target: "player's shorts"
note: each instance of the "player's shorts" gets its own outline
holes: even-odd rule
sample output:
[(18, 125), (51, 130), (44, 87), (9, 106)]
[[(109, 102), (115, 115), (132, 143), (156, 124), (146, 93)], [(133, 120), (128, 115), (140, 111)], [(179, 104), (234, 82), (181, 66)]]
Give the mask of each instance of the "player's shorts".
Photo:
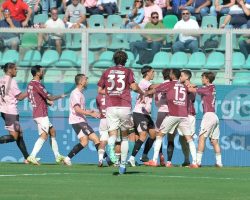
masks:
[[(194, 135), (195, 134), (196, 122), (196, 117), (192, 115), (188, 115), (188, 119), (190, 127), (191, 134)], [(183, 136), (183, 134), (179, 128), (178, 129), (178, 134), (182, 136)]]
[(200, 135), (204, 134), (205, 137), (208, 137), (212, 139), (219, 139), (220, 134), (219, 125), (219, 120), (217, 116), (214, 112), (206, 112), (203, 117), (202, 120), (200, 130), (199, 136)]
[(190, 129), (190, 127), (189, 122), (187, 117), (182, 117), (170, 116), (166, 116), (162, 123), (160, 127), (160, 131), (164, 134), (169, 134), (167, 133), (173, 134), (176, 128), (178, 128), (183, 134), (184, 135), (192, 135)]
[(152, 119), (149, 115), (147, 115), (140, 113), (133, 112), (133, 118), (135, 130), (136, 133), (147, 132), (148, 132), (149, 129), (155, 129), (155, 125)]
[(158, 112), (157, 115), (156, 124), (155, 122), (156, 126), (156, 129), (159, 130), (162, 123), (165, 117), (168, 116), (168, 112)]
[(40, 135), (45, 132), (47, 134), (49, 133), (49, 129), (53, 127), (52, 123), (49, 120), (48, 116), (44, 117), (33, 118), (35, 119), (33, 120), (37, 123), (38, 129), (38, 131), (39, 135)]
[(19, 119), (19, 115), (15, 115), (11, 114), (1, 113), (1, 115), (5, 122), (5, 129), (7, 129), (9, 131), (21, 132), (22, 131), (20, 126)]
[(83, 137), (88, 136), (92, 133), (94, 133), (94, 130), (87, 124), (89, 123), (83, 122), (79, 122), (81, 123), (72, 124), (72, 126), (77, 135), (78, 139), (79, 139)]
[(99, 128), (100, 137), (100, 141), (108, 141), (109, 136), (108, 131), (107, 119), (106, 118), (102, 118), (100, 121)]
[(131, 108), (129, 107), (108, 107), (106, 111), (107, 121), (109, 127), (109, 131), (111, 131), (119, 129), (120, 128), (122, 132), (123, 131), (127, 130), (133, 127), (133, 123), (131, 119)]

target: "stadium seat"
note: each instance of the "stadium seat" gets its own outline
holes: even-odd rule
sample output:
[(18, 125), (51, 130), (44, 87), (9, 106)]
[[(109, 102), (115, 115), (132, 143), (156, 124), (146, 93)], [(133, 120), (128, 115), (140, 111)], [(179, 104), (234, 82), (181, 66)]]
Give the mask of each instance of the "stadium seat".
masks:
[(121, 3), (119, 11), (120, 9), (120, 15), (123, 16), (128, 15), (126, 14), (130, 13), (131, 10), (133, 6), (134, 2), (134, 0), (122, 0), (120, 1)]
[(248, 69), (249, 71), (250, 67), (250, 55), (249, 55), (246, 60), (245, 65), (244, 63), (243, 69)]
[(33, 23), (36, 24), (40, 24), (38, 23), (44, 24), (48, 19), (48, 15), (46, 14), (36, 14), (38, 15), (34, 15)]
[(217, 85), (224, 85), (225, 83), (225, 72), (217, 72), (216, 75), (216, 77), (213, 83)]
[(188, 57), (186, 53), (182, 52), (177, 52), (173, 54), (171, 58), (171, 60), (169, 66), (171, 68), (184, 68), (188, 62)]
[(152, 63), (148, 64), (151, 66), (156, 69), (162, 69), (168, 67), (170, 62), (170, 54), (165, 52), (159, 52), (155, 54), (153, 59)]
[(111, 42), (109, 46), (108, 44), (108, 49), (116, 50), (119, 49), (126, 49), (126, 50), (130, 49), (129, 44), (127, 40), (127, 34), (120, 33), (122, 34), (117, 33), (116, 34), (112, 34), (111, 37)]
[(15, 50), (6, 50), (3, 54), (1, 59), (0, 61), (0, 65), (3, 65), (9, 62), (17, 63), (19, 60), (19, 53)]
[(135, 33), (131, 33), (133, 34), (128, 34), (127, 39), (129, 43), (137, 41), (142, 41), (143, 38), (142, 38), (141, 34)]
[(185, 67), (185, 68), (192, 69), (202, 69), (206, 62), (206, 57), (204, 53), (202, 52), (196, 52), (191, 55), (187, 64)]
[(80, 37), (82, 37), (81, 33), (76, 33), (72, 34), (70, 33), (66, 33), (65, 38), (65, 47), (68, 49), (80, 49), (81, 47), (81, 42), (82, 38)]
[(233, 78), (233, 85), (250, 85), (250, 81), (249, 76), (250, 78), (250, 73), (248, 72), (236, 72)]
[(217, 17), (215, 16), (204, 16), (202, 17), (201, 28), (217, 28), (218, 24), (217, 23)]
[(233, 52), (232, 61), (232, 69), (241, 69), (245, 64), (245, 56), (240, 52)]
[(89, 28), (102, 28), (106, 27), (103, 25), (105, 24), (104, 21), (104, 17), (103, 15), (95, 14), (96, 15), (91, 15), (89, 19), (88, 18), (88, 22)]
[(57, 63), (56, 62), (56, 67), (62, 68), (66, 68), (75, 67), (77, 66), (77, 56), (75, 51), (69, 50), (64, 50), (61, 55)]
[(121, 28), (123, 25), (123, 21), (120, 15), (109, 15), (107, 18), (107, 26), (105, 27), (110, 28)]
[(19, 47), (22, 48), (30, 48), (37, 47), (38, 41), (38, 37), (37, 33), (25, 33), (23, 34), (22, 34), (21, 38), (21, 42)]
[(219, 52), (213, 52), (211, 53), (210, 53), (207, 59), (207, 63), (204, 66), (204, 68), (209, 69), (220, 69), (224, 67), (225, 63), (225, 57), (223, 53)]
[(113, 60), (113, 56), (114, 52), (110, 51), (105, 51), (101, 53), (99, 58), (93, 65), (94, 68), (106, 68), (111, 66), (114, 65)]
[(44, 67), (54, 67), (59, 59), (59, 55), (57, 51), (55, 50), (47, 50), (43, 53), (42, 58), (40, 63), (39, 61), (39, 65), (43, 66)]
[(90, 34), (89, 37), (89, 49), (94, 49), (92, 50), (103, 48), (107, 48), (107, 44), (108, 38), (106, 34), (104, 33), (92, 33), (94, 34)]
[(178, 21), (178, 17), (175, 15), (166, 15), (163, 19), (163, 24), (165, 28), (169, 29), (173, 29), (175, 25)]
[(41, 61), (41, 55), (39, 51), (37, 50), (27, 50), (29, 51), (25, 52), (23, 59), (20, 61), (19, 61), (18, 65), (21, 67), (27, 67), (35, 65)]

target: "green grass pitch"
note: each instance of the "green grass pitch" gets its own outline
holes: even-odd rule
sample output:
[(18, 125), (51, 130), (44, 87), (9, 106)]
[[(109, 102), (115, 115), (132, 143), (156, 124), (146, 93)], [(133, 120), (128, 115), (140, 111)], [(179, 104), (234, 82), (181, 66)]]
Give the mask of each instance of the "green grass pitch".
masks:
[(0, 163), (0, 200), (37, 200), (41, 199), (48, 200), (52, 199), (65, 200), (124, 200), (148, 200), (146, 199), (155, 200), (161, 199), (168, 200), (236, 200), (245, 200), (250, 199), (250, 168), (246, 167), (238, 168), (225, 167), (221, 169), (210, 167), (204, 167), (197, 169), (193, 169), (177, 167), (172, 168), (158, 167), (157, 168), (141, 166), (127, 169), (127, 174), (123, 175), (117, 175), (118, 169), (114, 167), (107, 167), (99, 168), (95, 165), (77, 164), (70, 167), (60, 165), (48, 164), (44, 164), (37, 166), (13, 163)]

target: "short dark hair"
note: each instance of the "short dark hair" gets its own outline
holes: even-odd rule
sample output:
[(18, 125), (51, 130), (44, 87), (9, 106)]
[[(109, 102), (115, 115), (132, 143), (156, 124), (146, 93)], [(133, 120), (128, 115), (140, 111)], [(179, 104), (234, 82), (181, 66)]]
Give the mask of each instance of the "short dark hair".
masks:
[(192, 76), (192, 74), (190, 70), (182, 70), (181, 73), (183, 73), (188, 76), (189, 81), (190, 80)]
[(52, 7), (50, 10), (51, 13), (53, 10), (58, 11), (58, 8), (56, 7)]
[(2, 68), (5, 73), (8, 71), (8, 70), (13, 68), (17, 66), (15, 65), (17, 64), (10, 62), (6, 63), (5, 65), (1, 66), (1, 70)]
[(121, 50), (119, 50), (115, 52), (113, 56), (113, 60), (116, 65), (121, 65), (125, 66), (126, 63), (128, 58), (127, 53)]
[(213, 81), (214, 81), (216, 76), (215, 73), (214, 73), (210, 71), (208, 72), (203, 72), (201, 76), (203, 77), (203, 76), (207, 78), (209, 81), (209, 83), (213, 83)]
[(159, 16), (158, 12), (152, 12), (151, 15), (151, 17), (156, 14)]
[(75, 77), (75, 84), (78, 85), (81, 79), (81, 78), (85, 76), (85, 74), (77, 74)]
[(179, 79), (181, 74), (181, 71), (178, 69), (174, 68), (170, 70), (170, 73), (174, 75), (176, 79)]
[(40, 65), (34, 65), (36, 66), (32, 66), (31, 71), (31, 73), (33, 77), (36, 76), (37, 73), (41, 71), (39, 70), (43, 67)]
[(141, 69), (141, 73), (143, 76), (143, 78), (146, 77), (147, 73), (148, 72), (153, 69), (151, 66), (147, 65), (143, 66)]
[(170, 73), (171, 69), (167, 68), (166, 68), (162, 70), (163, 79), (165, 80), (169, 80), (170, 78)]

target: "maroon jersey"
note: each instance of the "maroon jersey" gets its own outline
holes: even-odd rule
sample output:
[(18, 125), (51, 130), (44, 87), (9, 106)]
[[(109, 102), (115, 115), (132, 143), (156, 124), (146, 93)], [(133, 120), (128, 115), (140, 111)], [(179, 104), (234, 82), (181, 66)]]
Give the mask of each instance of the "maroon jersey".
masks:
[(195, 98), (196, 94), (194, 93), (188, 93), (188, 98), (187, 96), (188, 100), (188, 115), (190, 115), (195, 116), (196, 114), (194, 106)]
[(106, 70), (102, 75), (98, 83), (98, 86), (106, 90), (106, 107), (131, 107), (131, 102), (130, 85), (135, 82), (134, 75), (131, 69), (126, 68), (123, 66), (115, 66)]
[(174, 81), (162, 83), (156, 88), (156, 92), (163, 92), (167, 93), (166, 99), (169, 110), (169, 116), (186, 117), (188, 116), (187, 105), (187, 87), (183, 84), (179, 82), (176, 80), (174, 80)]
[(99, 94), (98, 95), (96, 98), (96, 104), (98, 109), (101, 114), (101, 118), (106, 118), (106, 108), (105, 99), (105, 95)]
[(216, 93), (215, 86), (213, 84), (209, 84), (211, 85), (201, 87), (197, 89), (197, 92), (200, 96), (201, 94), (202, 103), (203, 107), (203, 111), (204, 113), (209, 112), (215, 112), (215, 97)]
[(39, 81), (33, 80), (28, 84), (28, 98), (32, 105), (33, 109), (33, 118), (44, 117), (48, 116), (48, 108), (46, 100), (49, 95), (45, 88)]

